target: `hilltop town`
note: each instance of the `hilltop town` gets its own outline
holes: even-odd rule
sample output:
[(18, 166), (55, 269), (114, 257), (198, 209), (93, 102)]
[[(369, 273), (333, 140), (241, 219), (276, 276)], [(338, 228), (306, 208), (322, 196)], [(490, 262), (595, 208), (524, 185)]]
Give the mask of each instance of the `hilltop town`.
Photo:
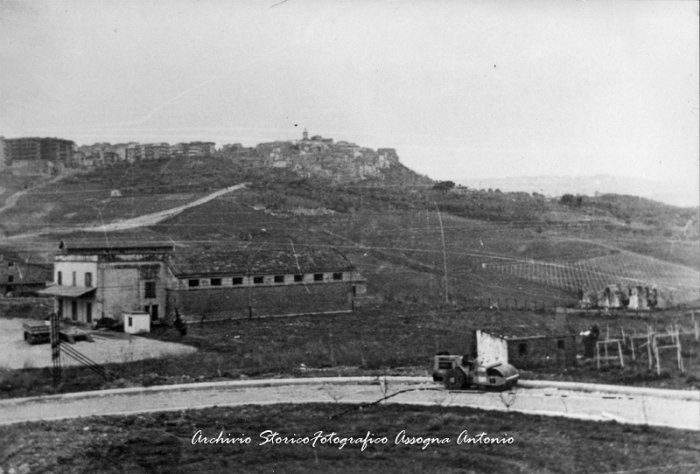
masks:
[(13, 175), (60, 174), (67, 169), (90, 169), (104, 167), (119, 163), (133, 163), (172, 157), (209, 157), (216, 156), (228, 158), (247, 168), (280, 168), (290, 170), (302, 177), (327, 178), (334, 182), (347, 182), (372, 178), (383, 180), (382, 171), (399, 164), (398, 154), (394, 148), (380, 148), (376, 150), (345, 141), (337, 141), (317, 135), (310, 137), (305, 129), (300, 140), (277, 141), (261, 143), (253, 147), (245, 147), (239, 143), (225, 145), (217, 150), (215, 142), (197, 141), (171, 145), (164, 142), (142, 144), (134, 142), (112, 144), (102, 143), (78, 146), (73, 141), (59, 138), (28, 137), (11, 139), (0, 138), (0, 167), (8, 167)]

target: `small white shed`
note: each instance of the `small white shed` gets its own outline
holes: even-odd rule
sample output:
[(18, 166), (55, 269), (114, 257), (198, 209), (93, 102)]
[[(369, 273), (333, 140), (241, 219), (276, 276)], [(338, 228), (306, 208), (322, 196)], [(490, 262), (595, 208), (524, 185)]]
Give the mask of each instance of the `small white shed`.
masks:
[(124, 327), (124, 332), (129, 334), (150, 333), (151, 314), (145, 312), (124, 312), (122, 315)]

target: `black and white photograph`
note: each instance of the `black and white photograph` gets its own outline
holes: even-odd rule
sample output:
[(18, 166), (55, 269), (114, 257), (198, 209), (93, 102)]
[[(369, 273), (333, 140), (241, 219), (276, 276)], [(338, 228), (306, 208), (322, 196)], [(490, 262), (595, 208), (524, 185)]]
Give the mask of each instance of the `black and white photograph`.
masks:
[(700, 5), (694, 0), (563, 0), (0, 0), (0, 474), (144, 473), (700, 473)]

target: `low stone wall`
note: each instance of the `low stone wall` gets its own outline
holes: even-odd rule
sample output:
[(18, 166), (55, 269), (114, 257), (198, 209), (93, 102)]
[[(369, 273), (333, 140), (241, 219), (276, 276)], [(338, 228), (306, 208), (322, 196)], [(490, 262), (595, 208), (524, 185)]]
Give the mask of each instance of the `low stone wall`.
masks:
[(541, 337), (524, 340), (508, 341), (508, 359), (509, 363), (519, 368), (528, 369), (537, 367), (554, 366), (572, 366), (576, 365), (577, 341), (575, 335), (565, 335), (567, 336), (549, 337)]

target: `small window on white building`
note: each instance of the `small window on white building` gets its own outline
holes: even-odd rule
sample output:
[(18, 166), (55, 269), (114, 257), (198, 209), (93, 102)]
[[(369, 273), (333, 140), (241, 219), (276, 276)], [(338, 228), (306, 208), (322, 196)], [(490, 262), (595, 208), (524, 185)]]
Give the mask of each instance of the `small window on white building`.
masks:
[(188, 286), (191, 287), (198, 287), (200, 283), (198, 279), (190, 279), (192, 280), (188, 280)]
[(92, 287), (92, 273), (88, 272), (86, 272), (85, 275), (85, 287)]
[(210, 285), (213, 286), (222, 286), (222, 279), (220, 278), (212, 278), (210, 281)]
[(255, 276), (253, 279), (253, 283), (256, 284), (263, 284), (264, 282), (264, 277), (260, 276)]
[(303, 275), (301, 274), (297, 274), (295, 275), (294, 276), (294, 281), (297, 282), (303, 282)]
[(315, 274), (314, 275), (314, 281), (323, 281), (323, 273), (317, 273)]
[(72, 286), (77, 286), (77, 274), (76, 272), (72, 272)]
[(59, 271), (57, 273), (57, 283), (58, 285), (62, 285), (62, 273), (63, 272)]
[(277, 275), (275, 276), (274, 277), (274, 282), (277, 283), (284, 283), (284, 276), (282, 275)]
[(128, 317), (128, 327), (132, 327), (133, 325), (133, 319), (132, 317)]
[(242, 285), (243, 283), (243, 278), (241, 277), (236, 277), (232, 278), (232, 284), (235, 285)]
[(343, 273), (337, 272), (339, 273), (333, 273), (333, 280), (340, 281), (338, 280), (343, 280)]

